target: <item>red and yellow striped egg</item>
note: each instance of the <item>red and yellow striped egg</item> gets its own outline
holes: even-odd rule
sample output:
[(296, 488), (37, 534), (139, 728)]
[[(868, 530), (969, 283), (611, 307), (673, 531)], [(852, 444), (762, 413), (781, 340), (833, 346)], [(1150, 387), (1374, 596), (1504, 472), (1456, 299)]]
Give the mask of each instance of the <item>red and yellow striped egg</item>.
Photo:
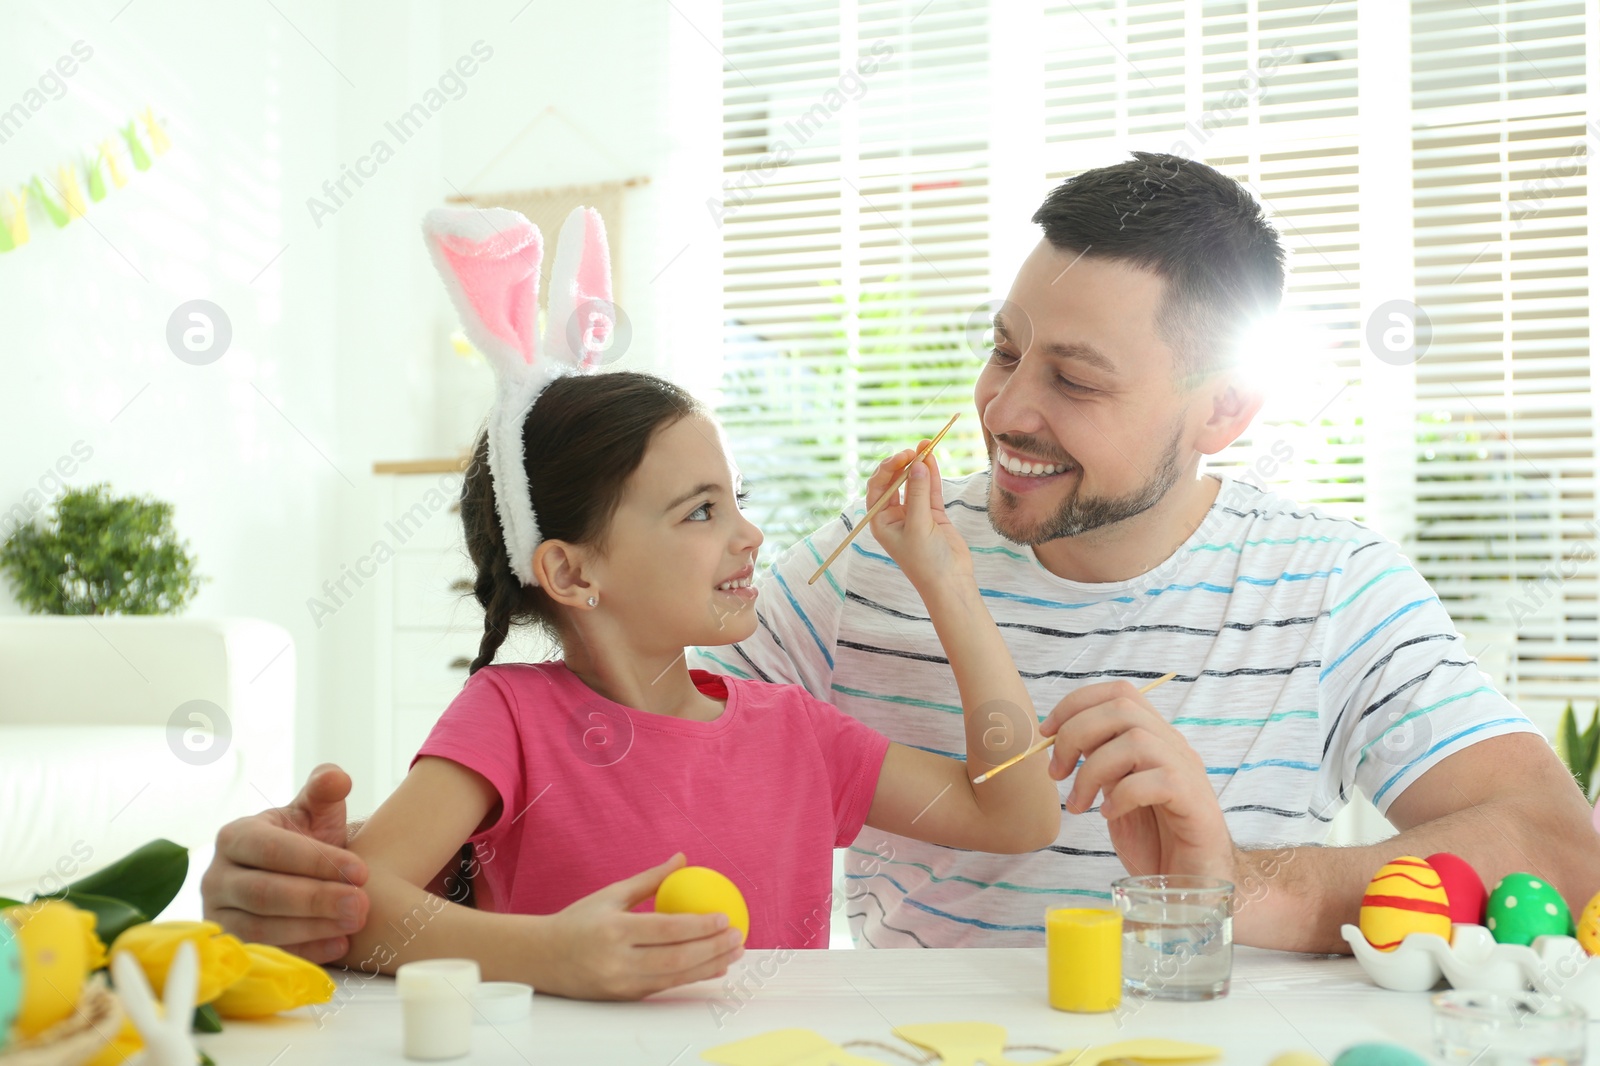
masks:
[(1409, 933), (1434, 933), (1449, 941), (1451, 934), (1451, 925), (1449, 901), (1438, 872), (1424, 859), (1413, 856), (1401, 856), (1384, 865), (1368, 885), (1360, 909), (1359, 928), (1370, 944), (1381, 951), (1394, 951)]

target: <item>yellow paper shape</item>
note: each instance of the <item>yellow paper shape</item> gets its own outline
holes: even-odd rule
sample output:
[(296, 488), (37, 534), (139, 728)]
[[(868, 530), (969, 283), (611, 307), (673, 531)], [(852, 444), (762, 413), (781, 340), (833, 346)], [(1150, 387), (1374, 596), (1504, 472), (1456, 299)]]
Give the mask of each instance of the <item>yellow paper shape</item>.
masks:
[(997, 1066), (1004, 1060), (1003, 1051), (1007, 1035), (1006, 1029), (998, 1024), (969, 1022), (965, 1023), (934, 1023), (899, 1026), (893, 1029), (894, 1034), (904, 1040), (939, 1056), (942, 1066), (976, 1066), (980, 1062), (990, 1066)]
[[(1081, 1051), (1069, 1050), (1037, 1065), (1042, 1066), (1047, 1062), (1051, 1066), (1096, 1066), (1109, 1061), (1123, 1059), (1154, 1063), (1203, 1061), (1220, 1057), (1223, 1051), (1217, 1047), (1160, 1038), (1141, 1038), (1098, 1046)], [(1021, 1064), (997, 1064), (995, 1066), (1021, 1066)]]
[(142, 116), (151, 145), (152, 151), (158, 155), (162, 154), (171, 146), (167, 135), (155, 116), (153, 108), (147, 107), (143, 112)]
[(1117, 1042), (1090, 1049), (1068, 1049), (1046, 1059), (1033, 1059), (1025, 1064), (1006, 1058), (1002, 1053), (1007, 1037), (1005, 1027), (990, 1023), (931, 1023), (896, 1027), (893, 1031), (901, 1039), (940, 1056), (940, 1066), (1063, 1066), (1095, 1066), (1118, 1058), (1153, 1063), (1201, 1061), (1219, 1057), (1222, 1051), (1216, 1047), (1159, 1038), (1146, 1038)]
[(20, 247), (28, 242), (30, 237), (26, 209), (28, 190), (25, 186), (18, 191), (7, 190), (6, 195), (10, 215), (8, 227), (12, 248)]
[(702, 1052), (703, 1060), (721, 1066), (886, 1066), (881, 1061), (858, 1056), (846, 1051), (816, 1032), (803, 1029), (783, 1029), (712, 1048)]
[(87, 205), (79, 181), (76, 167), (71, 165), (58, 166), (58, 180), (57, 189), (69, 218), (81, 217), (86, 213)]
[(114, 142), (110, 137), (101, 142), (99, 147), (101, 156), (105, 161), (114, 185), (118, 188), (125, 187), (127, 179), (121, 170), (116, 155), (112, 150)]

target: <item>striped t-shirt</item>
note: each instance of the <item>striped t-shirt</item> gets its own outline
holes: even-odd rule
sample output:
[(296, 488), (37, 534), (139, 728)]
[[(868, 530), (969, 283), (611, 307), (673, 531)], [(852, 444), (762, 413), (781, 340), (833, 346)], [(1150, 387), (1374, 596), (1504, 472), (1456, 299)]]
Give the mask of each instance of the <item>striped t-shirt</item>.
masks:
[[(1383, 809), (1437, 761), (1481, 739), (1537, 729), (1481, 673), (1435, 593), (1392, 543), (1355, 521), (1332, 517), (1227, 476), (1200, 527), (1163, 563), (1137, 579), (1103, 584), (1065, 580), (1046, 570), (1031, 551), (996, 534), (986, 515), (991, 476), (983, 473), (943, 482), (947, 511), (972, 550), (976, 579), (1043, 719), (1061, 698), (1082, 685), (1122, 678), (1141, 684), (1174, 670), (1178, 676), (1147, 697), (1201, 755), (1234, 839), (1241, 846), (1320, 842), (1332, 817), (1357, 786)], [(962, 758), (966, 739), (957, 687), (923, 603), (868, 528), (814, 586), (806, 580), (865, 512), (861, 502), (781, 556), (761, 578), (758, 632), (737, 646), (700, 649), (694, 665), (774, 682), (798, 683), (899, 743)], [(864, 828), (846, 855), (848, 911), (856, 942), (867, 947), (1031, 946), (1041, 944), (1045, 907), (1107, 902), (1111, 881), (1125, 875), (1097, 809), (1064, 816), (1058, 842), (1038, 853), (999, 855), (948, 848)]]

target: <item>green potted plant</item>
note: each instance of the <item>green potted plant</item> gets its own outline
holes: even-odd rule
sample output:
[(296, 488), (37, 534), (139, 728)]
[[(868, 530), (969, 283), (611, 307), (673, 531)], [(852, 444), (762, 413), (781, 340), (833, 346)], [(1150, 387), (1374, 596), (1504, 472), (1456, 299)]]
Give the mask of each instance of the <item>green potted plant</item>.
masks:
[(179, 613), (198, 591), (203, 578), (195, 573), (195, 561), (172, 527), (173, 505), (147, 497), (113, 497), (109, 485), (97, 484), (81, 489), (69, 489), (55, 502), (53, 520), (46, 524), (30, 522), (15, 529), (0, 548), (0, 568), (10, 581), (16, 599), (32, 613), (58, 615), (167, 615)]
[[(1587, 727), (1580, 733), (1577, 727), (1573, 704), (1569, 701), (1561, 717), (1556, 734), (1556, 749), (1563, 762), (1574, 776), (1575, 781), (1587, 800), (1593, 803), (1597, 767), (1600, 763), (1600, 703), (1596, 707)], [(1596, 828), (1600, 830), (1600, 807), (1594, 816)]]

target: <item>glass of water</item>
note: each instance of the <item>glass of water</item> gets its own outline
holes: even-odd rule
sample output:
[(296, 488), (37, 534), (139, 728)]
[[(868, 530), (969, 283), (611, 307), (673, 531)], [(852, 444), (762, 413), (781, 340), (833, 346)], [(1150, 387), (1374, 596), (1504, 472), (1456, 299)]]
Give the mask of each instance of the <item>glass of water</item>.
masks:
[(1150, 875), (1123, 878), (1113, 883), (1113, 901), (1123, 917), (1122, 960), (1124, 987), (1127, 993), (1168, 1000), (1208, 1000), (1226, 996), (1231, 975), (1233, 884), (1223, 879), (1185, 875)]
[(1482, 1066), (1581, 1066), (1585, 1062), (1587, 1018), (1583, 1009), (1561, 1000), (1530, 993), (1511, 995), (1460, 990), (1454, 990), (1432, 996), (1435, 1044), (1438, 1056), (1450, 1064), (1478, 1063)]

